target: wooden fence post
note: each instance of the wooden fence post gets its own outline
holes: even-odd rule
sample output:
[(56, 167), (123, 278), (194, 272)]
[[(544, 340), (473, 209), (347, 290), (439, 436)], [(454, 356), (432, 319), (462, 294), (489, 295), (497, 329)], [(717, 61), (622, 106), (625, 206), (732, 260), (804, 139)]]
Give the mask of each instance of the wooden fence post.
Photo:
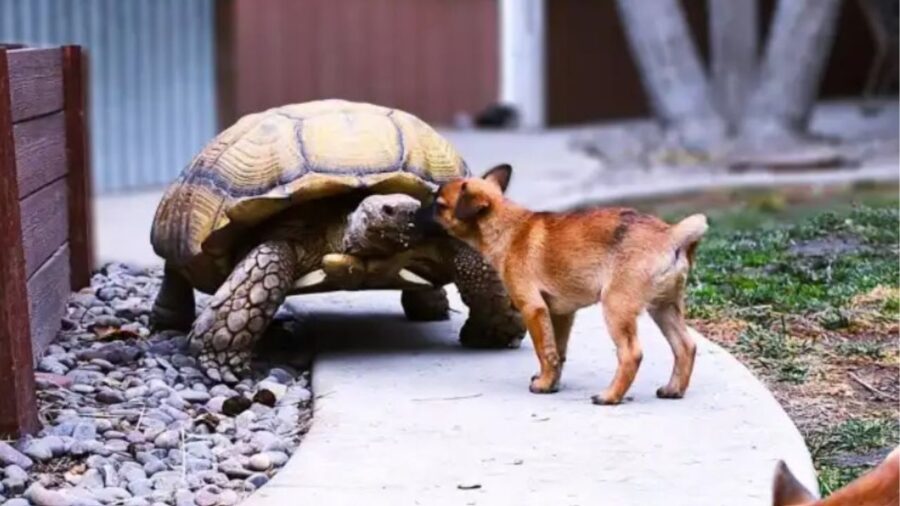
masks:
[(24, 252), (19, 204), (19, 197), (13, 128), (10, 82), (6, 49), (0, 48), (0, 241), (3, 245), (0, 254), (0, 404), (0, 437), (15, 437), (38, 430), (38, 421), (36, 407), (32, 349), (30, 333), (29, 304), (26, 281)]
[(91, 173), (89, 164), (87, 123), (85, 102), (86, 86), (86, 67), (83, 63), (85, 59), (80, 46), (63, 46), (63, 71), (66, 147), (68, 168), (69, 208), (69, 233), (71, 289), (76, 290), (89, 285), (94, 264), (91, 198)]

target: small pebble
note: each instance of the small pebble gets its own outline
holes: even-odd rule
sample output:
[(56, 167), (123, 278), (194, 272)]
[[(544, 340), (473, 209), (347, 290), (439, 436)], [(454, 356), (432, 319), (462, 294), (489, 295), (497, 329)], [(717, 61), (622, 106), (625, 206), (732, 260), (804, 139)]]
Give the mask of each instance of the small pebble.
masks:
[(249, 460), (248, 468), (254, 471), (267, 471), (272, 465), (271, 459), (265, 453), (262, 453), (251, 456)]

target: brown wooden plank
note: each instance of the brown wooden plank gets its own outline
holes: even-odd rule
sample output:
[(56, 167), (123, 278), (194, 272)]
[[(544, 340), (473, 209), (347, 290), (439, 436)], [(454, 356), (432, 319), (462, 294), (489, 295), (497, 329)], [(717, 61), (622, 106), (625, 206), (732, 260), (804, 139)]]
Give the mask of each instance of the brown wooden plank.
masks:
[(27, 282), (27, 291), (29, 299), (29, 307), (32, 349), (34, 358), (38, 358), (53, 340), (60, 329), (61, 319), (65, 313), (67, 297), (71, 291), (69, 281), (70, 277), (69, 268), (70, 261), (68, 244), (63, 244), (41, 267)]
[(66, 149), (68, 164), (68, 235), (71, 254), (71, 285), (75, 290), (89, 285), (92, 271), (94, 267), (92, 193), (90, 162), (87, 148), (89, 140), (86, 111), (87, 69), (86, 57), (79, 46), (63, 46), (65, 99)]
[(67, 240), (69, 224), (68, 207), (68, 183), (64, 177), (39, 190), (21, 201), (20, 210), (21, 231), (25, 257), (26, 277), (30, 278), (41, 266)]
[(0, 411), (0, 438), (13, 437), (36, 431), (38, 427), (36, 407), (32, 349), (29, 333), (29, 311), (26, 286), (24, 253), (21, 238), (21, 230), (12, 123), (12, 111), (7, 52), (0, 47), (0, 235), (3, 239), (3, 252), (0, 256), (0, 397), (4, 406)]
[(13, 128), (16, 147), (16, 164), (18, 172), (19, 199), (24, 198), (51, 182), (63, 176), (67, 172), (66, 157), (66, 139), (64, 114), (61, 112), (45, 116), (15, 124)]
[(9, 51), (8, 56), (11, 103), (12, 101), (12, 122), (17, 122), (58, 111), (63, 108), (62, 76), (62, 53), (58, 47), (48, 49), (24, 49)]

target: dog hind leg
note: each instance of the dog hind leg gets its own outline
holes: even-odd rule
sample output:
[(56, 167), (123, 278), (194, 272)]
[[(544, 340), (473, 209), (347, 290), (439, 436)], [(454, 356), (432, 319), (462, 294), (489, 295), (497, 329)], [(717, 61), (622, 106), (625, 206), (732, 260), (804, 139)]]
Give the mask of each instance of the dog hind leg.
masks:
[[(642, 359), (642, 352), (640, 344), (637, 338), (637, 318), (640, 308), (635, 306), (626, 298), (609, 297), (601, 301), (608, 330), (616, 346), (618, 363), (616, 371), (610, 384), (604, 391), (599, 394), (592, 396), (592, 403), (600, 405), (619, 404), (634, 380)], [(624, 293), (612, 289), (610, 293)]]
[(657, 397), (674, 399), (683, 397), (689, 383), (693, 368), (696, 351), (696, 344), (687, 329), (684, 319), (682, 305), (678, 303), (666, 303), (661, 305), (653, 306), (648, 309), (649, 314), (659, 327), (671, 347), (674, 357), (673, 372), (667, 385), (660, 387), (657, 391)]

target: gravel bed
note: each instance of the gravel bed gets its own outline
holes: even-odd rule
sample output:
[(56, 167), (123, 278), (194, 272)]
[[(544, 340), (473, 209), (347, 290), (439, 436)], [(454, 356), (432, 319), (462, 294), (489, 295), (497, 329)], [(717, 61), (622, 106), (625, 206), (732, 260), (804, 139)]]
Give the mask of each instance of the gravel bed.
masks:
[(154, 333), (148, 329), (150, 311), (160, 283), (161, 271), (136, 269), (120, 264), (109, 264), (93, 277), (91, 286), (71, 296), (61, 332), (39, 361), (36, 374), (42, 430), (34, 437), (0, 443), (0, 504), (7, 506), (74, 506), (174, 504), (180, 506), (232, 506), (267, 482), (287, 461), (308, 428), (312, 412), (308, 355), (284, 353), (284, 347), (277, 355), (290, 363), (273, 363), (260, 358), (252, 363), (253, 377), (231, 386), (214, 382), (202, 374), (188, 350), (184, 333), (169, 331)]

